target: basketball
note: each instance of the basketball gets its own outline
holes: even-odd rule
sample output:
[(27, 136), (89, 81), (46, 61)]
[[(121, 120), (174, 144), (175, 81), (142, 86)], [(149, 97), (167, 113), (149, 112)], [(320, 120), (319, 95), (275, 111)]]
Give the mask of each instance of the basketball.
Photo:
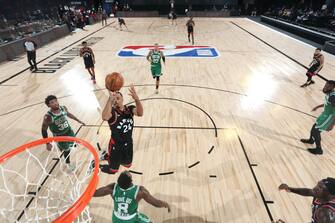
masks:
[(123, 87), (124, 81), (124, 80), (121, 74), (117, 72), (113, 72), (113, 73), (107, 75), (105, 79), (105, 86), (108, 90), (113, 91), (118, 91)]

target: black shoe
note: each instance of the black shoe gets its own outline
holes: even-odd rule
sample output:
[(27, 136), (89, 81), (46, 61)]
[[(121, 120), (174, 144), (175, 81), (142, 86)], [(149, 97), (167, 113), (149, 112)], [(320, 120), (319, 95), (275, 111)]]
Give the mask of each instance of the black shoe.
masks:
[(315, 155), (322, 155), (323, 154), (323, 150), (320, 148), (312, 148), (314, 149), (311, 148), (307, 150), (309, 151), (309, 152)]
[(308, 85), (315, 84), (315, 83), (312, 79)]
[(301, 87), (307, 87), (309, 85), (306, 83), (300, 86)]
[(110, 174), (115, 174), (116, 172), (111, 171), (109, 165), (104, 165), (106, 164), (102, 165), (99, 165), (100, 170), (105, 173)]
[(312, 139), (301, 139), (300, 141), (303, 143), (310, 144), (314, 144), (314, 140)]

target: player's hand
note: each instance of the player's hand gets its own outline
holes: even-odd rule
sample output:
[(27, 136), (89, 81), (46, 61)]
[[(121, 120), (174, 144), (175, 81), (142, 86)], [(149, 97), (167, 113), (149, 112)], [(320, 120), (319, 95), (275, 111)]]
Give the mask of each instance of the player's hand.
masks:
[(137, 94), (133, 85), (131, 85), (129, 89), (130, 94), (129, 92), (129, 94), (135, 101), (138, 100), (139, 100), (139, 98)]
[(290, 192), (290, 189), (288, 185), (286, 184), (282, 184), (279, 186), (279, 190), (285, 190), (286, 192)]
[(284, 223), (286, 222), (281, 219), (276, 220), (278, 221), (272, 221), (272, 223)]
[(46, 149), (49, 151), (53, 150), (52, 149), (52, 144), (48, 143), (46, 145)]
[(116, 94), (116, 92), (110, 91), (109, 90), (109, 95), (110, 97), (108, 98), (113, 100)]
[(170, 205), (166, 202), (165, 203), (165, 208), (169, 209), (168, 210), (168, 213), (172, 212), (171, 211)]

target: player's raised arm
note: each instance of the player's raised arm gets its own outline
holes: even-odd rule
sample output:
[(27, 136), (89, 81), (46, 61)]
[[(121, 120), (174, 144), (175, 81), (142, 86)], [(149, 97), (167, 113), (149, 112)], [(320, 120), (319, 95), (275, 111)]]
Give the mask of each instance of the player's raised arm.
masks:
[(104, 121), (108, 121), (112, 116), (112, 107), (114, 103), (114, 97), (115, 93), (114, 92), (110, 92), (110, 95), (102, 112), (102, 118)]
[(136, 106), (133, 111), (133, 114), (140, 117), (143, 116), (143, 107), (141, 101), (140, 101), (138, 96), (133, 85), (131, 85), (129, 89), (129, 95), (134, 99)]

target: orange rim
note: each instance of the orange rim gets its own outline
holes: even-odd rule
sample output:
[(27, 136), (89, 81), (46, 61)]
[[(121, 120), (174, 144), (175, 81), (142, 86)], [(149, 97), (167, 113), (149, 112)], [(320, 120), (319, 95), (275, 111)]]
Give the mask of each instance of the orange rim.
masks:
[(53, 220), (53, 223), (69, 223), (75, 220), (75, 219), (85, 208), (91, 199), (96, 189), (98, 182), (98, 174), (99, 160), (98, 155), (94, 147), (86, 141), (79, 138), (74, 137), (62, 136), (57, 137), (52, 137), (40, 139), (23, 145), (5, 154), (0, 157), (0, 165), (4, 162), (27, 149), (35, 149), (31, 147), (35, 147), (42, 144), (48, 143), (53, 142), (59, 142), (70, 141), (75, 142), (82, 145), (90, 151), (93, 155), (95, 163), (95, 167), (92, 178), (86, 189), (77, 201), (66, 211), (60, 216), (57, 219)]

